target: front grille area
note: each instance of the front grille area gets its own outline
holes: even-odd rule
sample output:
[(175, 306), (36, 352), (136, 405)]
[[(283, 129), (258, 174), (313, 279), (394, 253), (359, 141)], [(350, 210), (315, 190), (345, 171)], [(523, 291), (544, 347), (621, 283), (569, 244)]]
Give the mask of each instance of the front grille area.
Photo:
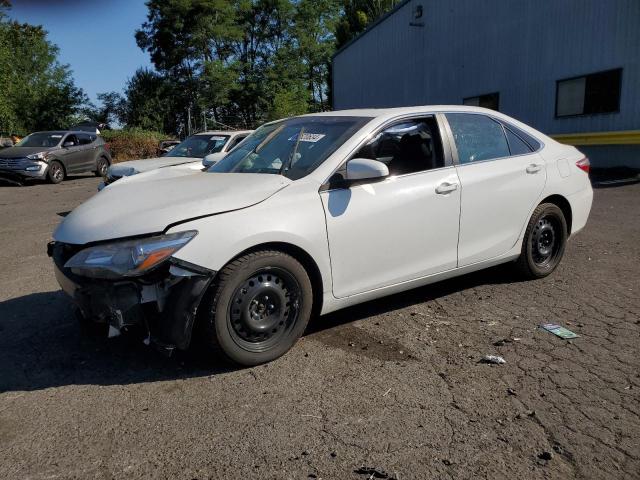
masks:
[(21, 163), (28, 159), (25, 158), (0, 158), (0, 168), (15, 168), (21, 165)]

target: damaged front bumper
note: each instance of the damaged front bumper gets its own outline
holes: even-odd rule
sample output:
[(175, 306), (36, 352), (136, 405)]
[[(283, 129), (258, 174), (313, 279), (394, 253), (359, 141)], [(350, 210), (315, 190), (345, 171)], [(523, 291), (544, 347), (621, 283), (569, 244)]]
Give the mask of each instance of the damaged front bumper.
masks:
[(216, 272), (172, 258), (145, 276), (115, 280), (102, 280), (80, 277), (63, 266), (68, 259), (84, 247), (52, 241), (48, 246), (48, 255), (53, 258), (56, 278), (63, 290), (72, 298), (84, 317), (92, 321), (109, 324), (109, 336), (117, 336), (128, 327), (141, 326), (147, 333), (145, 343), (150, 342), (169, 353), (176, 348), (185, 350), (190, 344), (194, 324), (199, 305)]
[(46, 178), (48, 164), (43, 161), (34, 161), (26, 159), (13, 159), (9, 160), (0, 160), (0, 178), (8, 181), (12, 183), (21, 183), (26, 180), (31, 179), (42, 179)]

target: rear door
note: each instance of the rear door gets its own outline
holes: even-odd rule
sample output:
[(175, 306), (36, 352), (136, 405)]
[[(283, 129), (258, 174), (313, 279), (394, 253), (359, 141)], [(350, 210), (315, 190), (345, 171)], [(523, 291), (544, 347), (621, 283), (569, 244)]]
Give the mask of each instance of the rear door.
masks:
[(446, 113), (457, 159), (456, 169), (461, 182), (461, 208), (458, 262), (460, 267), (494, 258), (505, 253), (515, 246), (520, 234), (546, 183), (545, 161), (534, 151), (535, 147), (494, 118), (480, 113)]
[(84, 133), (78, 133), (76, 136), (79, 142), (78, 151), (79, 152), (78, 159), (78, 171), (91, 171), (96, 170), (97, 144), (96, 139), (98, 137), (94, 134)]

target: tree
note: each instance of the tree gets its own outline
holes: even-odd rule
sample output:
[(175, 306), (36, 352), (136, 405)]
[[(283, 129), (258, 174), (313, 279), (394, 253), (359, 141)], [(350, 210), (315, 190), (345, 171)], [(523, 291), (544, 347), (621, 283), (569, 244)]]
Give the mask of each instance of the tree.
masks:
[(331, 107), (328, 97), (328, 81), (332, 55), (335, 50), (335, 39), (334, 32), (337, 27), (340, 10), (339, 0), (301, 0), (297, 5), (295, 20), (294, 35), (297, 44), (298, 54), (304, 70), (303, 74), (310, 94), (310, 111), (322, 111)]
[[(24, 134), (37, 130), (63, 128), (68, 126), (87, 99), (83, 91), (75, 86), (69, 66), (60, 64), (57, 59), (58, 48), (47, 40), (47, 32), (41, 27), (8, 20), (4, 11), (0, 8), (0, 80), (2, 86), (2, 95), (0, 95), (0, 131), (13, 132)], [(9, 3), (5, 1), (1, 6), (6, 10)]]
[(133, 76), (128, 82), (125, 91), (126, 100), (123, 105), (121, 121), (128, 127), (135, 127), (150, 130), (171, 133), (179, 133), (181, 126), (180, 106), (176, 97), (177, 93), (175, 84), (161, 74), (147, 69), (142, 68), (137, 70)]
[(337, 24), (335, 33), (336, 37), (336, 47), (340, 48), (361, 33), (373, 22), (393, 8), (400, 0), (343, 0), (343, 17)]
[(151, 60), (158, 72), (172, 79), (176, 86), (175, 93), (179, 98), (176, 104), (185, 107), (181, 114), (183, 124), (187, 121), (186, 117), (187, 108), (192, 109), (194, 114), (198, 116), (201, 103), (201, 85), (200, 81), (205, 69), (205, 65), (217, 58), (219, 51), (227, 41), (241, 34), (235, 27), (235, 12), (232, 4), (227, 0), (149, 0), (147, 4), (149, 11), (147, 20), (136, 33), (136, 40), (140, 48), (149, 52)]

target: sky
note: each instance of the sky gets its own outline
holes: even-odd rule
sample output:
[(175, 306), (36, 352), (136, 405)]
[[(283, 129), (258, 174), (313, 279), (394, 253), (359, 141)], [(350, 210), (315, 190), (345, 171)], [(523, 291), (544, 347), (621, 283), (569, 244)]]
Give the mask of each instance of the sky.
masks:
[(48, 39), (60, 48), (59, 59), (61, 63), (70, 65), (76, 86), (81, 87), (94, 103), (98, 93), (113, 91), (121, 92), (125, 86), (127, 81), (139, 67), (151, 67), (148, 53), (144, 52), (136, 45), (134, 34), (146, 19), (147, 9), (143, 0), (11, 0), (12, 6), (8, 13), (11, 18), (21, 22), (42, 25), (49, 32)]

